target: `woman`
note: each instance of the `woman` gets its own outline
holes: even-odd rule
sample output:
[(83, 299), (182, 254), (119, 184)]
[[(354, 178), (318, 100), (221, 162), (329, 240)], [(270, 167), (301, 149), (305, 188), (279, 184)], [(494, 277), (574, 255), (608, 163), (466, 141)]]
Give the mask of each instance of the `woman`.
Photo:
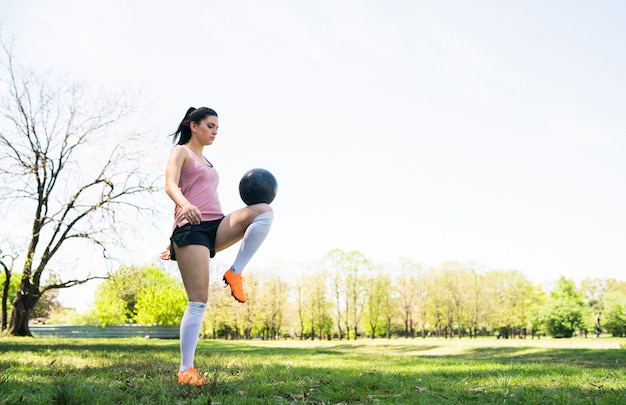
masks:
[(256, 204), (245, 207), (225, 216), (222, 211), (217, 191), (219, 177), (214, 167), (202, 154), (204, 147), (212, 144), (217, 136), (218, 126), (218, 116), (214, 110), (204, 107), (196, 109), (192, 107), (188, 110), (173, 136), (175, 145), (169, 156), (166, 169), (166, 193), (175, 203), (175, 222), (168, 253), (164, 252), (160, 257), (177, 261), (188, 299), (188, 306), (180, 324), (180, 339), (181, 361), (177, 383), (200, 386), (209, 382), (194, 368), (194, 357), (208, 297), (209, 279), (209, 260), (218, 252), (242, 240), (239, 251), (232, 266), (224, 275), (223, 280), (230, 286), (233, 297), (240, 302), (247, 302), (242, 286), (242, 271), (265, 239), (271, 227), (274, 215), (273, 211), (268, 204)]

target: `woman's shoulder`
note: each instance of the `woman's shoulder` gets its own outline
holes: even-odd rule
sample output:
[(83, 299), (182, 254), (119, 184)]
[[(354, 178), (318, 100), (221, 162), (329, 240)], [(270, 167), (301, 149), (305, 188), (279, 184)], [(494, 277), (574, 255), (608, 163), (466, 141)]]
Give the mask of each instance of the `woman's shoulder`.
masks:
[(189, 158), (189, 154), (190, 156), (188, 149), (185, 145), (175, 145), (170, 152), (170, 159), (174, 159), (178, 161), (183, 160), (181, 161), (186, 162)]
[(189, 155), (189, 151), (187, 146), (185, 145), (176, 145), (172, 148), (171, 153), (174, 154), (181, 154), (187, 156)]

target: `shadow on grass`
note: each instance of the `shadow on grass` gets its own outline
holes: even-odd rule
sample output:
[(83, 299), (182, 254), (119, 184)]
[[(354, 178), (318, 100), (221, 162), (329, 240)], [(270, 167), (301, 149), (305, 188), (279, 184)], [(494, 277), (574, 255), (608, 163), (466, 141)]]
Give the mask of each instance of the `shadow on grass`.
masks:
[[(614, 349), (545, 348), (529, 347), (471, 347), (459, 354), (443, 355), (420, 355), (441, 345), (390, 345), (368, 346), (357, 342), (293, 347), (280, 347), (229, 341), (200, 341), (196, 358), (199, 368), (208, 371), (212, 383), (202, 388), (177, 386), (175, 380), (179, 351), (178, 340), (109, 339), (82, 339), (64, 340), (37, 340), (0, 340), (0, 399), (10, 403), (164, 403), (211, 403), (233, 404), (242, 403), (359, 403), (374, 402), (385, 404), (470, 403), (598, 403), (625, 403), (626, 396), (624, 364), (626, 360), (626, 350)], [(76, 358), (81, 364), (72, 364)]]
[(508, 362), (512, 361), (530, 363), (566, 364), (592, 368), (597, 367), (612, 369), (623, 369), (626, 365), (626, 350), (620, 349), (559, 348), (536, 348), (532, 347), (500, 348), (488, 347), (490, 348), (473, 348), (461, 355), (449, 357), (456, 357), (465, 360), (480, 360), (503, 361)]
[(138, 350), (148, 352), (157, 352), (169, 347), (173, 350), (178, 348), (179, 340), (157, 339), (129, 338), (116, 339), (116, 338), (107, 339), (75, 338), (70, 339), (56, 338), (10, 338), (8, 339), (0, 339), (0, 353), (12, 351), (35, 352), (41, 352), (47, 350), (61, 351), (66, 350), (71, 350), (78, 353), (85, 352), (106, 352), (117, 351), (121, 346), (128, 350)]
[[(509, 364), (510, 362), (563, 364), (594, 368), (621, 369), (626, 365), (626, 349), (582, 348), (550, 348), (525, 346), (509, 347), (490, 347), (472, 347), (464, 349), (462, 353), (440, 355), (427, 353), (423, 358), (434, 358), (453, 359), (461, 361), (489, 361)], [(289, 347), (260, 345), (242, 341), (205, 340), (199, 342), (198, 351), (206, 353), (217, 352), (223, 355), (262, 355), (268, 357), (314, 356), (318, 355), (335, 356), (355, 356), (365, 361), (371, 360), (371, 356), (395, 356), (400, 355), (416, 358), (422, 357), (421, 354), (440, 348), (442, 345), (384, 345), (371, 346), (350, 342), (321, 346), (311, 342), (310, 346)], [(176, 359), (179, 352), (179, 340), (141, 339), (80, 339), (74, 339), (4, 340), (0, 340), (0, 353), (19, 352), (37, 353), (52, 356), (56, 353), (67, 351), (79, 356), (111, 357), (123, 353), (132, 356), (133, 353), (162, 356), (166, 353)]]

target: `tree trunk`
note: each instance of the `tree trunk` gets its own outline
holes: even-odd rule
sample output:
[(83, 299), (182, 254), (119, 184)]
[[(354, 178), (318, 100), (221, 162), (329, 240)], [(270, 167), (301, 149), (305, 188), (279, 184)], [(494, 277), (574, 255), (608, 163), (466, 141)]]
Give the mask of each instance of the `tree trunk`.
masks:
[(9, 290), (11, 277), (11, 273), (5, 268), (5, 282), (3, 287), (2, 302), (2, 323), (1, 330), (4, 331), (7, 327), (8, 323), (7, 318), (8, 315), (7, 302)]
[(30, 313), (40, 299), (41, 294), (38, 288), (30, 283), (28, 279), (23, 279), (16, 297), (14, 301), (9, 329), (9, 334), (15, 336), (32, 336), (28, 324), (30, 317)]

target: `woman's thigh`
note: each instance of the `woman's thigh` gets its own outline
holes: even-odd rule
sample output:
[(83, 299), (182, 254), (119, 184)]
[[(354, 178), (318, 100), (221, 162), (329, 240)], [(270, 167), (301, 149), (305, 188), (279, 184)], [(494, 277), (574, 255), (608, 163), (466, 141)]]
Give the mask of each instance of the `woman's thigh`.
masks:
[(272, 211), (272, 208), (267, 204), (261, 203), (245, 207), (234, 212), (224, 217), (219, 226), (217, 231), (215, 243), (215, 250), (218, 252), (227, 248), (242, 239), (247, 228), (258, 215)]
[(189, 301), (196, 302), (202, 302), (206, 303), (208, 300), (209, 274), (209, 249), (201, 245), (188, 245), (180, 247), (174, 244), (176, 258), (183, 282)]

